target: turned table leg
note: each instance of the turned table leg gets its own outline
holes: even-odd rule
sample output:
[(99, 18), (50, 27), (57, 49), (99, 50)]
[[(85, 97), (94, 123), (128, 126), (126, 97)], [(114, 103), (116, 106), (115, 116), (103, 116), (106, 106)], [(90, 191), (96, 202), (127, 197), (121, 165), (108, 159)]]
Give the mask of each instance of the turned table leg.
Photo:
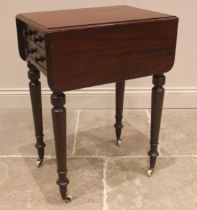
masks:
[(148, 176), (151, 176), (153, 172), (156, 162), (157, 157), (159, 154), (157, 150), (158, 148), (158, 142), (160, 127), (161, 118), (163, 105), (164, 91), (163, 85), (165, 84), (165, 77), (162, 73), (162, 75), (154, 75), (153, 78), (153, 82), (154, 86), (152, 89), (152, 100), (151, 119), (151, 132), (150, 149), (149, 153), (150, 159), (150, 167), (147, 173)]
[(54, 132), (55, 146), (56, 150), (57, 168), (58, 177), (57, 184), (59, 185), (60, 193), (62, 197), (63, 200), (67, 201), (71, 200), (71, 197), (67, 195), (67, 186), (69, 182), (68, 178), (67, 177), (67, 162), (66, 141), (66, 110), (64, 107), (65, 101), (65, 97), (64, 93), (60, 92), (54, 92), (51, 97), (51, 102), (53, 106), (52, 111), (53, 128)]
[(42, 110), (41, 89), (41, 84), (39, 80), (40, 76), (40, 72), (30, 63), (28, 63), (29, 72), (28, 70), (28, 76), (30, 80), (29, 85), (31, 100), (33, 116), (34, 120), (35, 134), (37, 142), (35, 146), (36, 146), (38, 153), (39, 158), (37, 161), (37, 165), (38, 167), (42, 165), (44, 157), (44, 150), (45, 144), (43, 140), (43, 129)]
[(117, 145), (120, 145), (121, 143), (121, 132), (123, 127), (122, 122), (123, 115), (122, 117), (123, 109), (124, 95), (125, 85), (125, 81), (118, 81), (120, 82), (116, 82), (116, 114), (115, 119), (116, 117), (116, 123), (114, 125), (116, 133), (117, 143)]

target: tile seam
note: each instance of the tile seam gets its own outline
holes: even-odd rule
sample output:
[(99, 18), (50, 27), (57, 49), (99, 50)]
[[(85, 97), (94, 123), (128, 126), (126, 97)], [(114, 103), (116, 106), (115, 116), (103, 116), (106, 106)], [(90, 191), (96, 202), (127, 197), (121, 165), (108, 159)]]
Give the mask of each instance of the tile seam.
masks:
[(73, 144), (73, 148), (71, 156), (75, 156), (76, 144), (77, 138), (77, 134), (79, 125), (79, 121), (81, 110), (78, 110), (77, 117), (76, 125), (75, 130), (74, 140)]
[(104, 159), (103, 168), (103, 181), (102, 179), (103, 185), (103, 210), (107, 210), (107, 187), (106, 178), (108, 159), (110, 158), (106, 158)]
[(148, 109), (145, 110), (145, 111), (147, 119), (147, 123), (150, 124), (151, 124), (151, 117)]
[[(145, 112), (146, 112), (147, 122), (150, 126), (150, 130), (151, 128), (151, 115), (149, 109), (146, 109)], [(159, 154), (162, 154), (160, 148), (160, 142), (159, 142), (158, 146), (158, 150)], [(161, 127), (160, 130), (161, 132)], [(160, 138), (158, 139), (160, 140)]]
[[(102, 159), (109, 158), (114, 159), (131, 158), (149, 158), (149, 156), (147, 155), (130, 156), (75, 156), (69, 155), (66, 157), (71, 158), (95, 158)], [(37, 158), (37, 155), (29, 155), (25, 156), (17, 155), (0, 155), (0, 158)], [(197, 155), (161, 155), (157, 157), (160, 158), (178, 158), (181, 157), (179, 158), (187, 157), (185, 158), (193, 157), (197, 157)], [(45, 158), (46, 159), (56, 158), (56, 156), (55, 155), (49, 156), (51, 155), (46, 155)]]

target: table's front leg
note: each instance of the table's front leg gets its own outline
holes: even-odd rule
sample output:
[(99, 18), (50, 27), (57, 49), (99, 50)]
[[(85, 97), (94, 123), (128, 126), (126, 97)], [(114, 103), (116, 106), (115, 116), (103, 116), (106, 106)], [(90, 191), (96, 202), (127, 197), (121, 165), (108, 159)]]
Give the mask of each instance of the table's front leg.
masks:
[(28, 69), (29, 67), (28, 76), (30, 80), (29, 85), (31, 100), (33, 116), (34, 120), (35, 134), (37, 142), (35, 146), (36, 146), (38, 152), (39, 158), (37, 161), (37, 166), (39, 167), (42, 165), (44, 157), (44, 150), (45, 144), (43, 140), (43, 128), (42, 109), (41, 90), (41, 84), (39, 80), (40, 76), (40, 72), (30, 63), (28, 63)]
[(161, 75), (154, 75), (153, 78), (153, 82), (154, 86), (152, 89), (152, 94), (151, 121), (151, 134), (150, 147), (151, 147), (149, 152), (150, 160), (150, 167), (147, 173), (148, 176), (151, 176), (153, 172), (156, 162), (157, 156), (159, 155), (158, 150), (158, 143), (160, 127), (162, 112), (163, 105), (164, 91), (163, 85), (165, 84), (165, 77), (162, 73)]
[(59, 186), (61, 195), (63, 200), (67, 201), (71, 201), (71, 197), (67, 195), (67, 186), (69, 182), (69, 181), (67, 177), (67, 161), (66, 140), (66, 110), (64, 107), (65, 101), (65, 97), (64, 93), (60, 92), (54, 92), (51, 97), (51, 102), (53, 106), (52, 111), (53, 128), (54, 132), (55, 146), (56, 150), (57, 168), (58, 178), (57, 183)]
[(123, 127), (122, 122), (123, 115), (122, 117), (123, 110), (124, 96), (125, 85), (125, 81), (119, 81), (117, 82), (116, 83), (116, 114), (115, 119), (116, 117), (116, 123), (114, 125), (116, 133), (117, 145), (120, 145), (121, 143), (121, 132)]

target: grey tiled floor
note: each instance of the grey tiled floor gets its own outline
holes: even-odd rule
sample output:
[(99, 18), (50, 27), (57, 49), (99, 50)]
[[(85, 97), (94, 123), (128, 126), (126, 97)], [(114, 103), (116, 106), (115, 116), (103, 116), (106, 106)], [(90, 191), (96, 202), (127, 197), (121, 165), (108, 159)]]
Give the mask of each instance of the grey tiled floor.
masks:
[(124, 124), (121, 147), (115, 146), (114, 121), (114, 110), (68, 110), (68, 152), (69, 156), (68, 163), (69, 176), (70, 180), (69, 189), (70, 193), (73, 197), (72, 203), (66, 204), (62, 202), (58, 193), (58, 188), (55, 183), (57, 177), (54, 145), (52, 128), (50, 110), (44, 110), (44, 127), (45, 141), (47, 145), (46, 150), (46, 156), (44, 166), (38, 169), (35, 165), (36, 156), (35, 143), (31, 110), (0, 110), (0, 210), (24, 210), (29, 209), (46, 210), (50, 209), (87, 210), (197, 210), (197, 200), (197, 110), (182, 110), (168, 109), (163, 111), (163, 115), (160, 136), (160, 155), (154, 175), (150, 179), (145, 175), (148, 167), (148, 160), (147, 153), (149, 146), (149, 138), (150, 114), (149, 110), (138, 109), (140, 110), (124, 110)]

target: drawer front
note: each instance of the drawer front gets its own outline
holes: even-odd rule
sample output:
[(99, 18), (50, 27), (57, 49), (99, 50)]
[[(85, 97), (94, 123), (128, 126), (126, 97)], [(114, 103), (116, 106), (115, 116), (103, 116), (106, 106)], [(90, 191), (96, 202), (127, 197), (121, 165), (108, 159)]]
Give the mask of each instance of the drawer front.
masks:
[(23, 33), (24, 33), (25, 38), (26, 42), (26, 51), (27, 59), (31, 62), (38, 68), (42, 70), (44, 69), (46, 72), (47, 68), (46, 56), (45, 39), (45, 34), (29, 26), (27, 26)]
[(34, 60), (35, 62), (36, 63), (41, 66), (45, 69), (47, 69), (46, 58), (46, 53), (45, 49), (42, 48), (37, 45), (33, 42), (29, 40), (27, 40), (27, 47), (28, 45), (27, 50), (28, 58), (30, 58)]

